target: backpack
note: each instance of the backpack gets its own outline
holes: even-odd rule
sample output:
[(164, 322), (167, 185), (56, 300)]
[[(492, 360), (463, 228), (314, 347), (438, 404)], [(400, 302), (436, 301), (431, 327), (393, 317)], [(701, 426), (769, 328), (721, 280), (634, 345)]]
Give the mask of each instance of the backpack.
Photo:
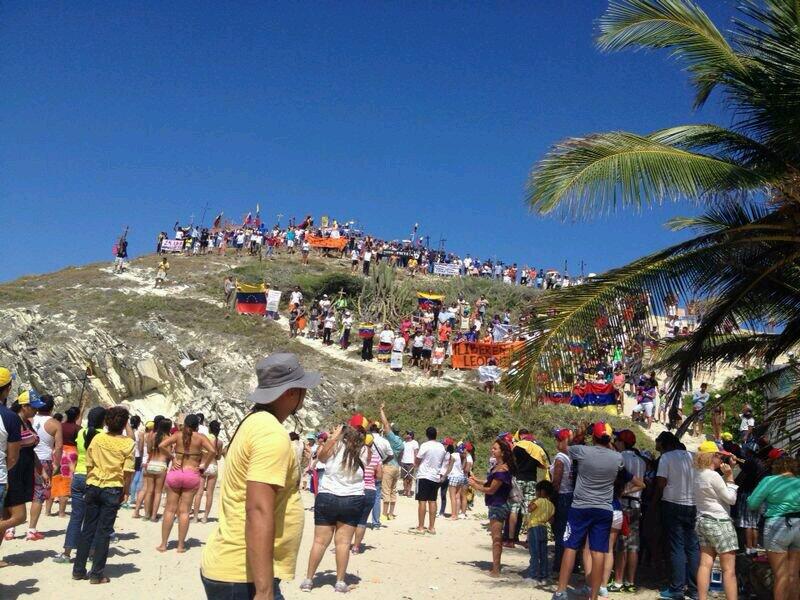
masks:
[(511, 489), (508, 498), (508, 502), (516, 504), (522, 503), (524, 499), (524, 495), (520, 486), (515, 476), (512, 480)]

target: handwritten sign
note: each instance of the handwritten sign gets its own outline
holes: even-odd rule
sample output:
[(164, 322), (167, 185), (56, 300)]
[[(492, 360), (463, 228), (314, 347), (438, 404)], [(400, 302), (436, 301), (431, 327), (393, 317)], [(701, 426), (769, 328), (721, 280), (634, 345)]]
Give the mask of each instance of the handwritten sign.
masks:
[(434, 263), (434, 274), (438, 275), (447, 276), (456, 276), (460, 274), (459, 266), (454, 264), (440, 263)]
[(452, 345), (452, 367), (462, 369), (476, 369), (487, 364), (490, 358), (494, 357), (499, 366), (507, 367), (513, 352), (523, 347), (524, 342), (503, 342), (499, 343), (479, 342), (459, 342)]
[(161, 243), (161, 251), (170, 252), (180, 252), (183, 250), (184, 242), (182, 239), (177, 239), (173, 240), (169, 239), (164, 239)]
[(266, 310), (270, 312), (278, 312), (279, 303), (281, 298), (282, 292), (278, 290), (269, 290), (267, 294), (267, 301)]

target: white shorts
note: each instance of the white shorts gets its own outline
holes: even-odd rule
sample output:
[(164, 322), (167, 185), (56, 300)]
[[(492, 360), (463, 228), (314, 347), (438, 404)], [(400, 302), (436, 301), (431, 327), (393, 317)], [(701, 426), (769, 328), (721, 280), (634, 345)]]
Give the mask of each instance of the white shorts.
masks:
[(291, 248), (294, 247), (295, 243), (294, 240), (287, 240), (287, 247)]
[(654, 413), (654, 402), (643, 402), (640, 406), (646, 417), (652, 417)]
[(623, 512), (620, 510), (614, 510), (613, 513), (612, 524), (611, 526), (612, 530), (621, 530), (623, 522)]

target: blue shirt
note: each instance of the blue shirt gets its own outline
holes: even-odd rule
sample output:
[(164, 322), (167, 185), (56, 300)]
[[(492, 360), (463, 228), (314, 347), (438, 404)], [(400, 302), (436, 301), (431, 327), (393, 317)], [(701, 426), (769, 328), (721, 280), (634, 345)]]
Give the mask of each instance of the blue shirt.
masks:
[(20, 442), (21, 438), (21, 421), (19, 416), (4, 405), (0, 405), (0, 484), (7, 484), (8, 479), (7, 458), (7, 453), (8, 443)]

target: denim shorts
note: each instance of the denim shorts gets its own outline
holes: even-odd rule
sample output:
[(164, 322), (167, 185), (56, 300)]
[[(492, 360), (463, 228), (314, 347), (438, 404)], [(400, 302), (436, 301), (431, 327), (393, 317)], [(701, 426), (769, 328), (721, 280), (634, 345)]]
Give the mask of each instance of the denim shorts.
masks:
[(772, 517), (766, 519), (764, 529), (764, 547), (769, 552), (783, 553), (789, 551), (800, 551), (800, 517), (788, 518), (784, 516)]
[(510, 507), (508, 503), (498, 506), (492, 506), (488, 507), (488, 516), (491, 521), (498, 521), (503, 522), (507, 519), (510, 514)]
[[(252, 582), (248, 583), (222, 582), (206, 578), (201, 574), (201, 578), (206, 594), (207, 600), (251, 600), (255, 595), (255, 586)], [(281, 580), (276, 577), (273, 581), (273, 594), (274, 600), (284, 600), (279, 585)]]
[(2, 515), (4, 510), (4, 503), (6, 494), (8, 487), (8, 485), (4, 483), (5, 484), (0, 484), (0, 515)]
[(328, 493), (323, 492), (318, 494), (316, 498), (314, 510), (314, 519), (315, 525), (326, 526), (330, 526), (342, 523), (355, 527), (358, 525), (364, 505), (364, 495), (352, 496), (338, 496)]
[(362, 497), (362, 508), (358, 524), (361, 527), (365, 527), (368, 523), (369, 517), (374, 507), (376, 494), (376, 490), (371, 490), (365, 489), (365, 493)]

